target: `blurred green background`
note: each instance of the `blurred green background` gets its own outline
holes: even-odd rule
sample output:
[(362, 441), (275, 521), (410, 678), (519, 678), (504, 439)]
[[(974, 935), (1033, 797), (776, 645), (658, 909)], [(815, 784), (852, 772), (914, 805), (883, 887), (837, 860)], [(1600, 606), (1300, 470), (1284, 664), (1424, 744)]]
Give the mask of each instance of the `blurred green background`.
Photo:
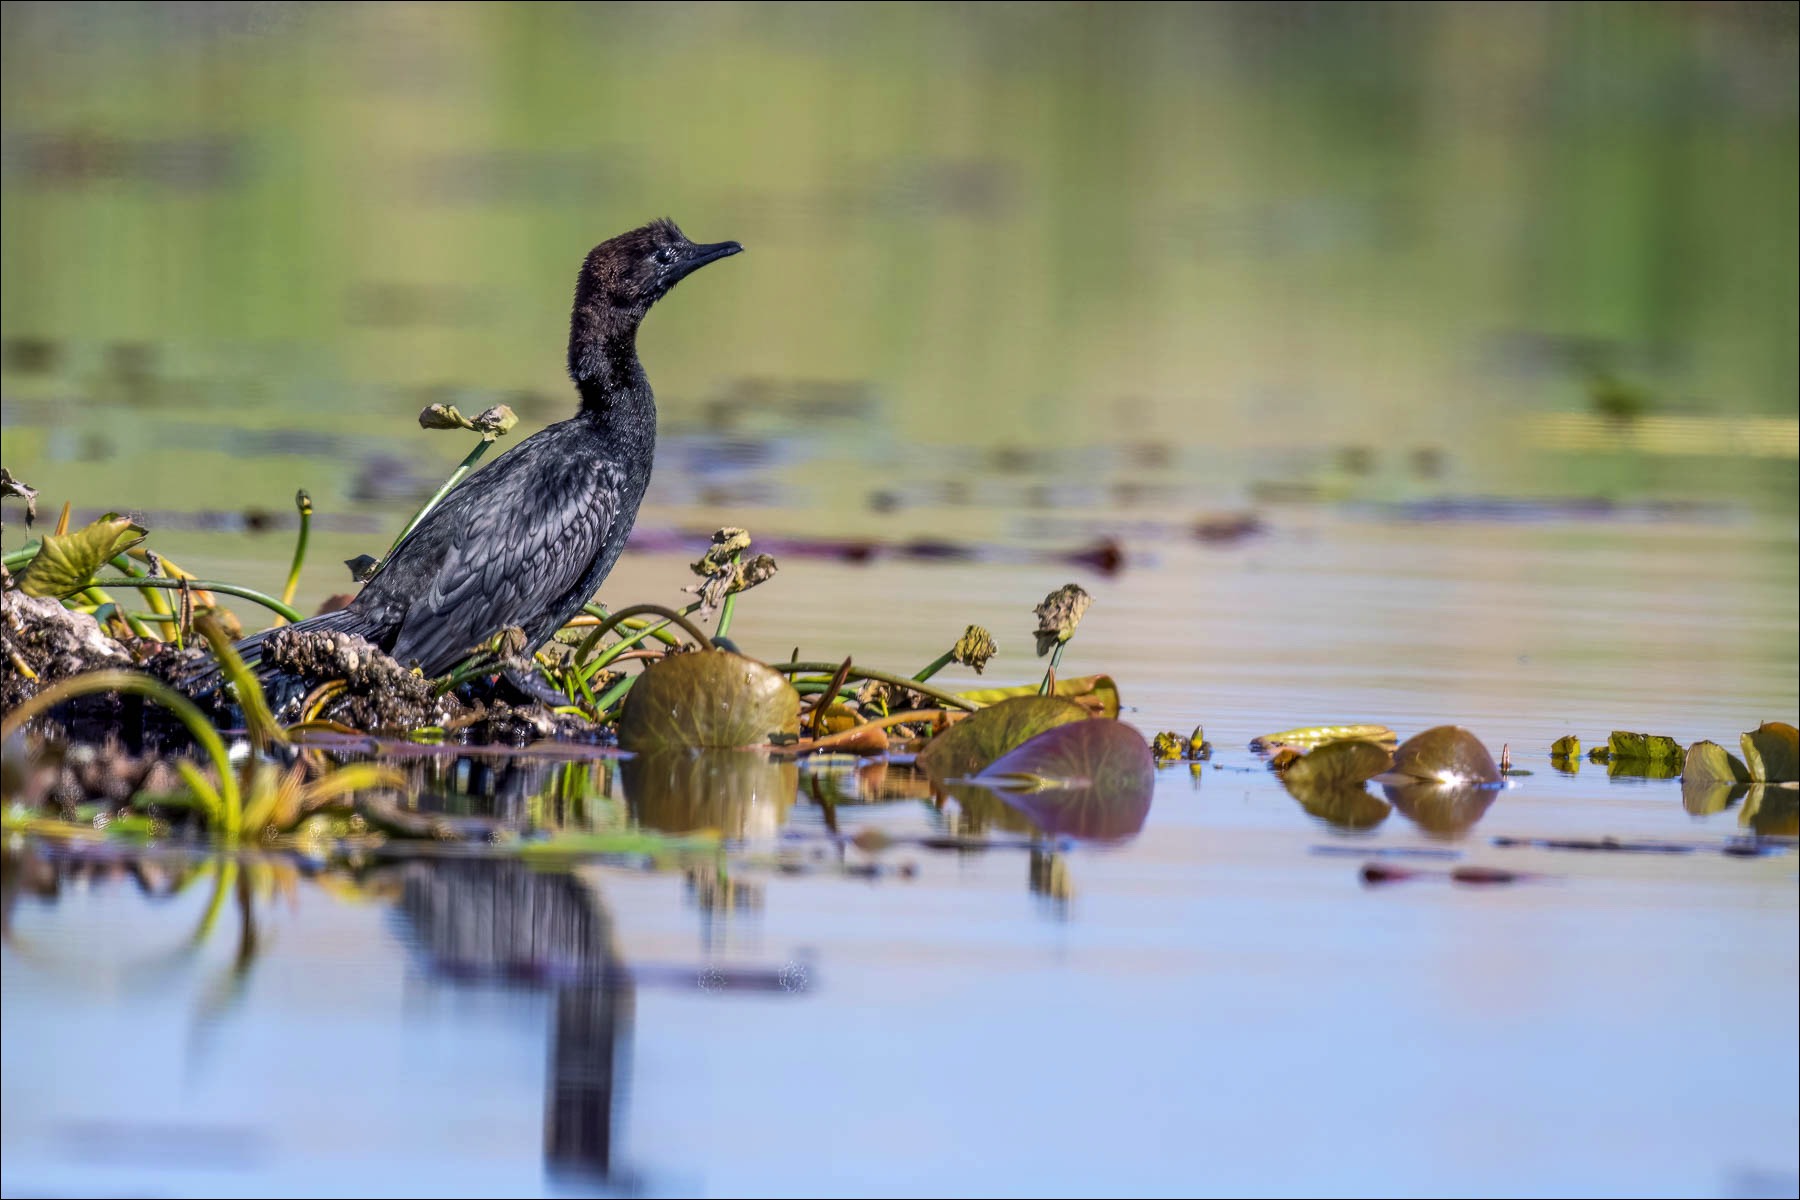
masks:
[[(311, 489), (325, 529), (376, 542), (467, 448), (414, 424), (424, 402), (513, 403), (529, 430), (572, 411), (562, 364), (574, 271), (591, 244), (657, 215), (673, 215), (695, 239), (741, 239), (750, 253), (694, 279), (651, 317), (642, 341), (667, 435), (646, 523), (743, 523), (798, 534), (972, 531), (1005, 539), (1043, 535), (1061, 512), (1130, 529), (1264, 501), (1494, 496), (1717, 505), (1792, 522), (1797, 500), (1796, 5), (1402, 5), (41, 5), (4, 9), (4, 408), (6, 465), (52, 503), (144, 512), (172, 553), (257, 506), (287, 521), (293, 488)], [(244, 543), (249, 558), (286, 559), (287, 537)]]

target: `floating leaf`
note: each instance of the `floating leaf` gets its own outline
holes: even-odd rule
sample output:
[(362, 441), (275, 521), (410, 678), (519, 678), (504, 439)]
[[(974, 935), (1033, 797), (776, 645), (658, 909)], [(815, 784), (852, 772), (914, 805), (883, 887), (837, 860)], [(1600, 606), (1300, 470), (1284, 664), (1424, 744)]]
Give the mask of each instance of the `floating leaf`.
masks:
[(1449, 785), (1498, 783), (1501, 778), (1499, 770), (1483, 744), (1466, 728), (1447, 725), (1426, 730), (1399, 746), (1394, 755), (1393, 772), (1410, 780)]
[[(1109, 675), (1100, 674), (1071, 678), (1057, 678), (1054, 689), (1055, 696), (1071, 700), (1085, 708), (1091, 715), (1117, 719), (1121, 709), (1119, 693), (1115, 682)], [(979, 705), (989, 706), (1014, 697), (1038, 696), (1039, 684), (1028, 684), (1020, 686), (977, 690), (957, 693), (958, 697)]]
[(781, 828), (798, 792), (799, 767), (795, 761), (772, 759), (760, 751), (659, 749), (638, 754), (620, 765), (625, 796), (635, 821), (642, 826), (670, 834), (689, 834), (710, 830), (733, 839), (750, 834), (772, 834)]
[(1154, 758), (1159, 762), (1172, 762), (1180, 759), (1183, 755), (1185, 743), (1181, 735), (1170, 731), (1156, 733), (1152, 741), (1152, 750)]
[(1115, 720), (1085, 719), (1056, 726), (1041, 733), (996, 760), (970, 782), (991, 788), (1001, 799), (1029, 816), (1045, 833), (1099, 841), (1116, 841), (1136, 835), (1142, 828), (1150, 806), (1156, 769), (1150, 747), (1136, 730)]
[(1613, 731), (1608, 740), (1608, 749), (1612, 760), (1667, 761), (1679, 761), (1683, 756), (1683, 748), (1672, 738), (1660, 735), (1652, 735), (1623, 731)]
[(1088, 711), (1075, 702), (1058, 697), (1030, 695), (1001, 700), (946, 728), (929, 742), (917, 756), (917, 765), (939, 780), (973, 775), (1016, 747), (1052, 727), (1088, 719)]
[(1327, 742), (1345, 740), (1362, 740), (1391, 745), (1398, 741), (1396, 734), (1386, 726), (1371, 724), (1349, 724), (1345, 725), (1328, 725), (1298, 728), (1255, 738), (1250, 742), (1250, 749), (1257, 752), (1270, 751), (1283, 744), (1304, 751)]
[(633, 750), (666, 747), (736, 748), (765, 742), (770, 734), (797, 732), (799, 696), (784, 676), (759, 662), (721, 649), (675, 655), (654, 663), (638, 678), (627, 695), (619, 727), (620, 745)]
[(1550, 748), (1550, 753), (1553, 759), (1578, 759), (1581, 753), (1581, 744), (1579, 738), (1574, 735), (1567, 735), (1556, 740)]
[(1733, 784), (1749, 782), (1751, 777), (1744, 763), (1717, 744), (1710, 741), (1699, 741), (1689, 747), (1685, 756), (1682, 775), (1684, 780), (1699, 783), (1716, 783)]
[(1800, 732), (1792, 725), (1776, 722), (1765, 722), (1755, 731), (1741, 735), (1740, 743), (1751, 778), (1759, 782), (1780, 782), (1800, 780)]
[(1286, 767), (1283, 777), (1292, 791), (1295, 785), (1322, 789), (1344, 785), (1359, 785), (1387, 770), (1394, 758), (1386, 748), (1372, 741), (1352, 739), (1323, 743)]
[(33, 557), (19, 578), (19, 587), (25, 594), (38, 597), (61, 598), (89, 586), (100, 566), (112, 558), (145, 540), (147, 529), (115, 513), (110, 513), (72, 533), (46, 535), (37, 554)]

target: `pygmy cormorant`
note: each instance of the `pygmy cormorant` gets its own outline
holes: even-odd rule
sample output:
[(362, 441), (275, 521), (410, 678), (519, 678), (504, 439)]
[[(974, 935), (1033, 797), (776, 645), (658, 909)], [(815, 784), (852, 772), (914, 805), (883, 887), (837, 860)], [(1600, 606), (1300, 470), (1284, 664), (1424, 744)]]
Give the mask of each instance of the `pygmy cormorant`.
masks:
[[(533, 652), (580, 610), (611, 571), (627, 540), (652, 471), (656, 415), (652, 391), (636, 352), (636, 331), (650, 307), (697, 268), (742, 251), (738, 242), (695, 245), (670, 221), (661, 219), (608, 240), (588, 253), (577, 279), (567, 363), (582, 402), (576, 415), (529, 437), (459, 484), (402, 541), (348, 607), (288, 627), (313, 631), (341, 631), (362, 636), (403, 664), (417, 664), (428, 677), (442, 675), (500, 630), (519, 626)], [(265, 632), (239, 643), (248, 660), (255, 660)]]

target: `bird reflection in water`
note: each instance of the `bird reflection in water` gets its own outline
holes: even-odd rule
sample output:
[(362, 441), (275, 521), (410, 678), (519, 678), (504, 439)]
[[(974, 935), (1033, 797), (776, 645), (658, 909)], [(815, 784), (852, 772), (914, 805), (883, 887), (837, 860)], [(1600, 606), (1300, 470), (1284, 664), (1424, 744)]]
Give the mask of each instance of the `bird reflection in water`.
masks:
[(628, 973), (619, 965), (613, 943), (611, 919), (597, 891), (578, 876), (537, 872), (518, 862), (444, 859), (405, 863), (398, 912), (435, 971), (453, 980), (548, 988), (554, 995), (545, 1115), (545, 1156), (552, 1170), (603, 1179), (613, 1177), (614, 1128), (636, 990)]

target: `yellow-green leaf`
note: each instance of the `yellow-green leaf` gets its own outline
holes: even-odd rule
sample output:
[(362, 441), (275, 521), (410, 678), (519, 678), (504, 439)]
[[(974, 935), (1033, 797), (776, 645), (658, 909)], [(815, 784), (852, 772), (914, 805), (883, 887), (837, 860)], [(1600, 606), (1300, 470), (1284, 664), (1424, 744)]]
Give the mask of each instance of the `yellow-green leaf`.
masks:
[(1783, 782), (1800, 780), (1800, 733), (1793, 725), (1776, 722), (1765, 722), (1755, 731), (1742, 734), (1740, 743), (1751, 778), (1759, 782)]
[(1031, 695), (1005, 699), (984, 708), (935, 736), (917, 756), (917, 765), (937, 780), (971, 776), (1013, 749), (1046, 730), (1070, 722), (1086, 720), (1090, 714), (1081, 705), (1060, 697)]
[(142, 542), (147, 535), (147, 529), (115, 513), (109, 513), (84, 528), (65, 534), (46, 534), (39, 550), (20, 576), (19, 587), (25, 594), (39, 597), (62, 598), (90, 585), (101, 566), (115, 556)]
[[(1080, 677), (1057, 678), (1053, 695), (1078, 703), (1093, 716), (1116, 718), (1120, 711), (1120, 698), (1116, 682), (1108, 675), (1099, 674)], [(1038, 683), (1019, 686), (977, 690), (957, 693), (960, 698), (985, 707), (1011, 698), (1038, 695)]]

